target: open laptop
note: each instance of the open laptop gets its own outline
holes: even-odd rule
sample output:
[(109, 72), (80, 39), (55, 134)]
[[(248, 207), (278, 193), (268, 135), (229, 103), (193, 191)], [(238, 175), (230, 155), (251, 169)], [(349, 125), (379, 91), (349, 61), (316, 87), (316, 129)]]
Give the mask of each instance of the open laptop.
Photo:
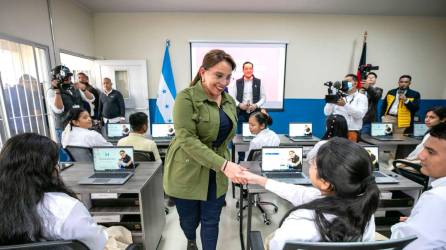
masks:
[(307, 177), (302, 171), (303, 161), (303, 147), (262, 147), (262, 154), (261, 171), (263, 176), (276, 180), (288, 183), (295, 184), (311, 184), (310, 180)]
[(379, 148), (376, 146), (364, 146), (364, 148), (369, 154), (371, 158), (373, 164), (373, 168), (372, 170), (375, 177), (375, 180), (377, 184), (388, 184), (399, 183), (399, 181), (392, 177), (380, 171), (379, 170)]
[(152, 124), (152, 128), (151, 133), (152, 131), (152, 136), (153, 140), (158, 141), (171, 141), (175, 135), (174, 125), (171, 123), (166, 123), (162, 124)]
[(94, 174), (90, 176), (79, 181), (79, 184), (107, 184), (105, 185), (124, 184), (134, 173), (135, 167), (133, 151), (133, 147), (93, 147), (93, 160)]
[(413, 134), (407, 135), (412, 138), (421, 140), (423, 139), (425, 135), (428, 130), (428, 128), (425, 123), (414, 123), (414, 125)]
[(290, 123), (289, 126), (289, 132), (288, 136), (291, 140), (296, 142), (301, 141), (313, 141), (315, 140), (312, 135), (313, 133), (312, 127), (312, 123)]
[(391, 123), (372, 123), (371, 126), (371, 136), (375, 139), (382, 141), (402, 141), (403, 139), (404, 138), (393, 136), (393, 124)]
[(126, 136), (130, 133), (130, 124), (128, 123), (107, 123), (106, 126), (107, 138), (112, 139), (119, 139)]
[(242, 140), (244, 141), (248, 141), (248, 142), (252, 140), (255, 136), (256, 135), (253, 135), (250, 131), (249, 127), (249, 123), (243, 123), (242, 126)]

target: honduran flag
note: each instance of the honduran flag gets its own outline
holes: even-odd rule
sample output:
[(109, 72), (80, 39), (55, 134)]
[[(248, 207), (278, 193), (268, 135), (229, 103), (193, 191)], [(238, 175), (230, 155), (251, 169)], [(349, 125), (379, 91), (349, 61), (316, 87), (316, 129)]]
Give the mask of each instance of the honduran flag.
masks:
[(362, 67), (366, 65), (367, 41), (367, 38), (368, 34), (366, 30), (364, 34), (363, 46), (360, 59), (358, 66), (357, 76), (358, 80), (357, 88), (360, 89), (362, 86), (362, 80), (365, 76), (364, 67)]
[(165, 50), (163, 62), (162, 69), (159, 82), (159, 86), (157, 96), (156, 108), (155, 115), (155, 123), (173, 123), (172, 113), (175, 99), (176, 95), (176, 91), (174, 79), (172, 71), (171, 62), (169, 52), (170, 41), (166, 41), (166, 45)]

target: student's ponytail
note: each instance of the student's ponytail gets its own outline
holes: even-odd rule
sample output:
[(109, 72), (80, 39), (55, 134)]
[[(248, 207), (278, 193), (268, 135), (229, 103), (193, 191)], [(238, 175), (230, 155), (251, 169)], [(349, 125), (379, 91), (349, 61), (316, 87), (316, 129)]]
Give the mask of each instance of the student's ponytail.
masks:
[(251, 114), (250, 117), (253, 116), (260, 125), (264, 125), (266, 129), (269, 126), (271, 126), (273, 122), (272, 118), (268, 115), (262, 112), (258, 111)]

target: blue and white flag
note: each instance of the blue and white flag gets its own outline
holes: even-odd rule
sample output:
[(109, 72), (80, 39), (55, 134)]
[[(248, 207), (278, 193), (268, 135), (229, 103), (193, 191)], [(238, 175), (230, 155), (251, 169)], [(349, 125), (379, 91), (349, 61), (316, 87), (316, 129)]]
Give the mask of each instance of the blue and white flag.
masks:
[(171, 63), (170, 59), (169, 50), (168, 51), (170, 44), (167, 40), (164, 56), (161, 74), (160, 76), (159, 85), (157, 96), (156, 108), (155, 115), (155, 123), (173, 123), (173, 118), (172, 116), (174, 103), (176, 95), (176, 91), (174, 79), (172, 71)]

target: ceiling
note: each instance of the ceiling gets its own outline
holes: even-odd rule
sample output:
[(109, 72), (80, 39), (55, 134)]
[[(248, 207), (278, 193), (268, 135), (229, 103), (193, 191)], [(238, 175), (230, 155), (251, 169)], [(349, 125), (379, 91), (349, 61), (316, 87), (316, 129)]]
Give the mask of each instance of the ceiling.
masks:
[(370, 15), (393, 16), (437, 16), (446, 17), (446, 0), (74, 0), (95, 13), (106, 12), (238, 12), (261, 13), (293, 13), (316, 14), (351, 15)]

